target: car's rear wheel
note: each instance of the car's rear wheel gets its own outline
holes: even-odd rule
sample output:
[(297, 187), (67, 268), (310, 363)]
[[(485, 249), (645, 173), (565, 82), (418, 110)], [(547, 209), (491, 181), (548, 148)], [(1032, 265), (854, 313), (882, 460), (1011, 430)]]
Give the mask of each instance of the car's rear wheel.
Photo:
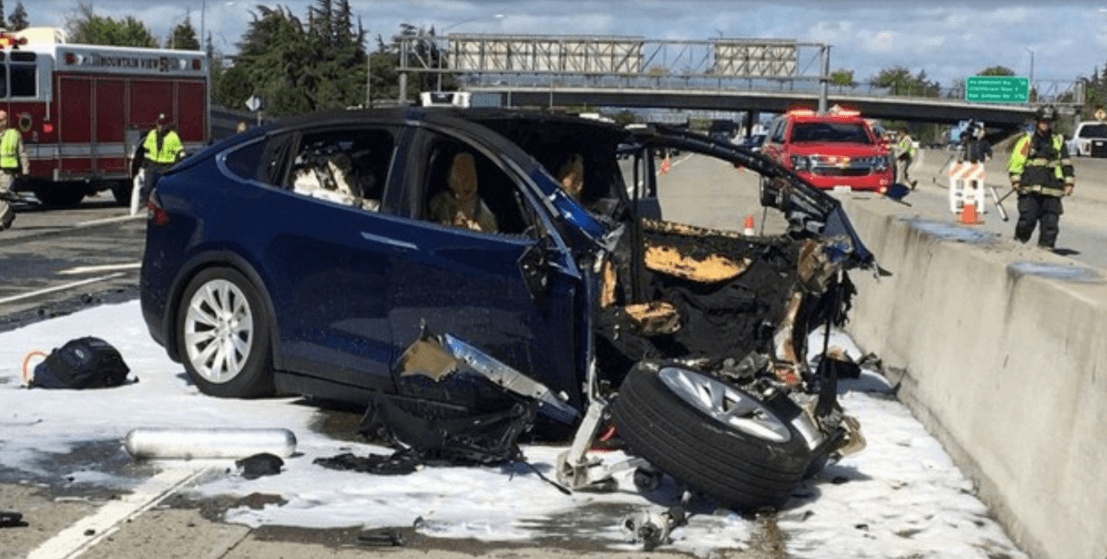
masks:
[(271, 344), (268, 327), (269, 320), (260, 298), (252, 283), (238, 271), (228, 268), (209, 268), (201, 272), (190, 282), (183, 295), (177, 317), (178, 347), (190, 378), (204, 393), (220, 397), (249, 398), (269, 396), (274, 393)]
[(649, 367), (638, 365), (626, 378), (612, 407), (613, 418), (618, 431), (632, 453), (646, 458), (653, 466), (694, 490), (719, 500), (723, 505), (742, 510), (756, 510), (781, 507), (802, 480), (811, 460), (811, 453), (804, 438), (793, 424), (795, 410), (774, 409), (791, 403), (776, 402), (770, 404), (745, 391), (703, 374), (678, 366)]

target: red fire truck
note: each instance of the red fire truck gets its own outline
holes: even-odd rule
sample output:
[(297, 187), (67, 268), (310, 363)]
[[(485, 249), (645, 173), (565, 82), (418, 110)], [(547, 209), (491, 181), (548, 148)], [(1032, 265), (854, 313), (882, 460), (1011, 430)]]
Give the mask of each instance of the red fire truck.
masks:
[(116, 200), (125, 205), (130, 199), (131, 158), (162, 112), (176, 128), (188, 153), (205, 146), (209, 137), (209, 62), (204, 52), (105, 46), (66, 43), (64, 31), (52, 28), (30, 28), (14, 33), (0, 32), (0, 108), (8, 111), (10, 124), (21, 131), (30, 161), (30, 174), (16, 182), (17, 191), (31, 191), (45, 206), (75, 206), (87, 195), (111, 188)]

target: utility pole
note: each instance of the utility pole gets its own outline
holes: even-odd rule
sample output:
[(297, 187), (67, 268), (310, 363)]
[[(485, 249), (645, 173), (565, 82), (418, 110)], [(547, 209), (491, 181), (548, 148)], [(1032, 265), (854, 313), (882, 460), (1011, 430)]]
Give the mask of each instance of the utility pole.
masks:
[(203, 46), (205, 39), (205, 30), (206, 8), (206, 0), (202, 0), (201, 21), (199, 43)]
[(367, 50), (367, 78), (366, 83), (365, 106), (367, 108), (372, 108), (371, 94), (372, 66), (371, 61), (372, 53)]
[(826, 113), (828, 109), (828, 91), (830, 76), (830, 50), (831, 46), (828, 44), (824, 44), (821, 49), (822, 61), (822, 70), (820, 78), (820, 83), (818, 105), (818, 113)]
[(1035, 52), (1033, 48), (1027, 47), (1026, 50), (1030, 56), (1028, 92), (1028, 101), (1033, 103), (1034, 79), (1034, 56)]

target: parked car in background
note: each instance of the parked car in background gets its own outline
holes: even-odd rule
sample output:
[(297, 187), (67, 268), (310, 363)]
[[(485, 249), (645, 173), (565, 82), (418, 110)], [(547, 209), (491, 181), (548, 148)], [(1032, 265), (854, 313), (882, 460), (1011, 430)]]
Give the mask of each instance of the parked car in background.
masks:
[(1107, 122), (1095, 120), (1096, 121), (1083, 121), (1077, 124), (1072, 137), (1067, 146), (1070, 155), (1088, 157), (1107, 157)]
[(763, 153), (817, 187), (823, 189), (846, 188), (852, 190), (880, 191), (894, 184), (894, 161), (888, 147), (874, 132), (869, 123), (855, 111), (842, 111), (819, 114), (811, 110), (801, 109), (791, 111), (775, 119), (769, 126), (768, 136), (762, 147)]
[(754, 134), (747, 137), (742, 137), (738, 143), (739, 146), (752, 151), (756, 152), (760, 151), (767, 136), (766, 134)]
[[(834, 384), (851, 366), (824, 355), (816, 369), (805, 360), (807, 334), (819, 325), (841, 323), (853, 292), (845, 271), (874, 264), (838, 202), (757, 153), (678, 128), (641, 126), (631, 129), (573, 116), (501, 110), (402, 109), (313, 114), (239, 134), (185, 160), (163, 176), (151, 195), (141, 279), (141, 307), (150, 332), (204, 393), (222, 397), (261, 397), (279, 393), (353, 402), (398, 434), (433, 420), (460, 427), (433, 436), (469, 460), (482, 455), (481, 442), (509, 440), (527, 428), (561, 423), (577, 427), (574, 444), (558, 465), (558, 478), (576, 489), (605, 482), (585, 453), (604, 422), (613, 422), (632, 457), (729, 506), (750, 510), (781, 505), (802, 478), (861, 443), (857, 425), (836, 405)], [(741, 165), (766, 177), (761, 202), (789, 214), (790, 231), (782, 236), (755, 237), (643, 218), (643, 208), (656, 206), (658, 155), (673, 148)], [(584, 173), (579, 196), (562, 189), (558, 174), (567, 167)], [(475, 217), (463, 208), (470, 195), (478, 201)]]

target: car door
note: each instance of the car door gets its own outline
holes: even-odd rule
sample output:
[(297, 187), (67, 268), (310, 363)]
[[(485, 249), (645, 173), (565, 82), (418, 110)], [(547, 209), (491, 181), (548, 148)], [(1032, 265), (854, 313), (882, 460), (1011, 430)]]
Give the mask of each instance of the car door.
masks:
[[(531, 375), (579, 406), (580, 346), (577, 327), (583, 303), (580, 275), (566, 245), (553, 226), (551, 208), (543, 202), (522, 165), (528, 165), (536, 175), (540, 173), (534, 161), (520, 163), (521, 150), (513, 161), (496, 149), (478, 143), (474, 137), (448, 134), (421, 127), (410, 142), (404, 182), (408, 219), (389, 230), (394, 252), (390, 270), (389, 318), (396, 351), (402, 351), (425, 331), (435, 334), (451, 334), (525, 374)], [(496, 218), (498, 231), (480, 231), (433, 221), (429, 202), (447, 189), (449, 164), (461, 151), (476, 159), (477, 193)]]
[(241, 205), (242, 241), (255, 246), (246, 253), (264, 255), (258, 264), (269, 285), (278, 324), (278, 365), (286, 372), (369, 389), (392, 390), (390, 367), (393, 356), (387, 303), (393, 253), (387, 241), (388, 232), (399, 218), (388, 214), (389, 208), (379, 206), (387, 182), (400, 128), (378, 125), (341, 128), (308, 128), (274, 138), (268, 157), (281, 168), (271, 172), (273, 187), (257, 191), (255, 199)]

